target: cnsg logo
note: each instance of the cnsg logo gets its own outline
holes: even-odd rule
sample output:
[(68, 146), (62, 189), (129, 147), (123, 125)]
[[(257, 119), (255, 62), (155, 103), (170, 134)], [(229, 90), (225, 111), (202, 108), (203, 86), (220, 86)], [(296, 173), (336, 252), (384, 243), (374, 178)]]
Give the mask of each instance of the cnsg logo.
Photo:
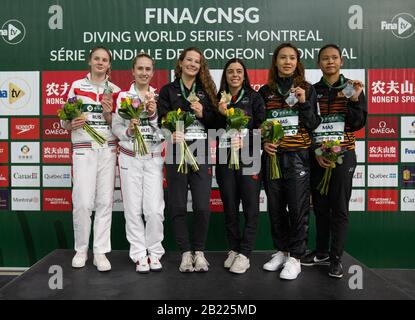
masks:
[(0, 30), (0, 34), (5, 42), (12, 45), (15, 45), (23, 41), (25, 37), (26, 33), (26, 31), (25, 27), (21, 21), (13, 19), (5, 22), (2, 26)]
[(405, 39), (410, 37), (414, 34), (415, 30), (415, 17), (408, 13), (399, 13), (392, 18), (391, 22), (385, 21), (381, 21), (381, 30), (386, 31), (391, 31), (396, 38)]

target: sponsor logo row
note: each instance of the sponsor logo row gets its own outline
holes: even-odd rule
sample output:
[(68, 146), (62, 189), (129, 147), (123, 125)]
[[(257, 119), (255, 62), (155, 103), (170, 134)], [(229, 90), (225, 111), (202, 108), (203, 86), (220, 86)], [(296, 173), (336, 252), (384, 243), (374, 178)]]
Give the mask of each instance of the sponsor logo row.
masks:
[[(41, 162), (46, 163), (72, 163), (72, 147), (70, 142), (41, 142), (33, 142), (26, 141), (22, 142), (10, 142), (11, 158), (11, 163), (24, 164), (36, 164)], [(0, 142), (0, 163), (9, 163), (9, 147), (8, 142)], [(43, 159), (39, 159), (41, 155)], [(40, 154), (40, 149), (43, 152)]]
[(367, 175), (366, 172), (366, 167), (362, 165), (358, 165), (356, 168), (353, 179), (353, 187), (400, 187), (406, 189), (415, 188), (415, 165), (402, 165), (398, 173), (398, 165), (379, 165), (367, 166)]
[[(397, 162), (406, 163), (411, 163), (415, 162), (415, 140), (409, 140), (407, 141), (356, 141), (356, 147), (355, 149), (358, 163), (399, 163)], [(366, 158), (366, 150), (367, 152), (367, 161)]]
[[(37, 163), (72, 163), (72, 158), (71, 142), (37, 142), (23, 141), (21, 142), (10, 142), (11, 156), (11, 163), (26, 163), (30, 164)], [(366, 152), (367, 150), (368, 163), (415, 163), (415, 140), (408, 141), (401, 141), (399, 146), (399, 141), (356, 141), (356, 147), (357, 163), (366, 163)], [(0, 163), (9, 163), (9, 142), (0, 142)], [(215, 151), (214, 144), (212, 144), (212, 159), (215, 159)]]
[[(71, 189), (61, 190), (20, 190), (12, 189), (10, 195), (8, 190), (0, 190), (0, 210), (5, 211), (9, 210), (16, 211), (66, 211), (70, 212), (72, 210)], [(359, 212), (369, 211), (372, 212), (397, 212), (399, 209), (399, 190), (367, 190), (367, 202), (366, 199), (365, 190), (359, 190), (353, 189), (349, 207), (350, 211)], [(415, 189), (400, 190), (400, 211), (407, 212), (415, 212)], [(223, 212), (223, 205), (220, 197), (219, 190), (212, 190), (210, 202), (210, 208), (212, 212)], [(116, 190), (114, 194), (114, 201), (113, 212), (123, 212), (123, 202), (120, 190)], [(264, 191), (262, 190), (260, 196), (260, 212), (267, 212), (267, 199)], [(187, 207), (188, 211), (192, 212), (192, 201), (190, 195)], [(242, 206), (239, 210), (242, 211)]]
[(60, 188), (71, 187), (71, 166), (42, 166), (42, 175), (40, 172), (40, 166), (11, 166), (10, 171), (10, 177), (9, 174), (8, 166), (0, 166), (0, 187), (7, 187), (11, 185), (11, 187), (40, 187), (42, 182), (42, 187), (56, 187)]
[[(372, 212), (397, 212), (399, 209), (399, 190), (369, 190), (367, 192), (367, 200), (366, 202), (365, 190), (358, 190), (354, 189), (349, 203), (349, 210), (359, 212), (367, 211)], [(415, 189), (408, 190), (400, 190), (400, 211), (405, 212), (415, 212)]]
[[(41, 187), (56, 187), (60, 188), (71, 187), (71, 166), (42, 166), (42, 173), (40, 173), (40, 166), (11, 166), (9, 175), (9, 166), (4, 165), (0, 165), (0, 187)], [(397, 165), (379, 165), (367, 166), (367, 174), (365, 165), (357, 165), (353, 179), (353, 187), (359, 188), (370, 187), (400, 187), (406, 189), (415, 188), (415, 165), (403, 165), (399, 170)], [(215, 174), (213, 166), (212, 183), (212, 188), (218, 188)], [(118, 174), (117, 170), (116, 188), (120, 188), (120, 182)]]
[[(405, 69), (367, 69), (368, 79), (365, 79), (365, 69), (348, 69), (342, 70), (346, 77), (363, 81), (366, 85), (368, 98), (368, 109), (370, 114), (415, 114), (415, 69), (409, 68)], [(22, 116), (39, 115), (40, 71), (8, 71), (0, 73), (0, 114)], [(56, 111), (65, 101), (73, 81), (85, 77), (86, 71), (43, 71), (41, 88), (42, 100), (42, 115), (56, 115)], [(268, 69), (250, 69), (249, 73), (253, 87), (257, 90), (268, 81)], [(112, 71), (112, 81), (122, 88), (126, 88), (133, 80), (130, 70)], [(170, 81), (169, 70), (157, 70), (152, 84), (157, 90)], [(317, 69), (307, 69), (306, 74), (307, 81), (314, 83), (321, 79), (321, 71)], [(220, 81), (222, 70), (212, 69), (212, 75), (217, 85)]]
[[(41, 135), (43, 140), (56, 140), (54, 139), (66, 140), (70, 140), (70, 133), (61, 127), (60, 123), (58, 118), (10, 118), (10, 138), (13, 140), (39, 140)], [(401, 123), (399, 132), (399, 117), (393, 116), (368, 116), (368, 138), (401, 138), (408, 139), (415, 138), (415, 116), (404, 116), (400, 118)], [(7, 118), (0, 118), (0, 140), (5, 140), (9, 139), (9, 123)], [(365, 130), (363, 129), (356, 133), (356, 138), (365, 138)]]
[[(40, 136), (44, 140), (70, 140), (70, 132), (62, 128), (58, 118), (10, 118), (10, 140), (39, 140)], [(5, 140), (9, 139), (9, 119), (5, 118), (0, 118), (0, 140)]]

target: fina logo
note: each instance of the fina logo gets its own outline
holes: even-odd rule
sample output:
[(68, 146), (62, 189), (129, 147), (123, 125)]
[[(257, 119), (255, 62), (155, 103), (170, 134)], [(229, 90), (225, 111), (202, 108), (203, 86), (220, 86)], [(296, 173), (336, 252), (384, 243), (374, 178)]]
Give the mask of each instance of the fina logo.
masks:
[(2, 26), (0, 30), (0, 34), (5, 42), (12, 45), (15, 45), (23, 41), (25, 37), (26, 32), (25, 27), (19, 20), (12, 19), (5, 22)]
[(399, 13), (392, 18), (391, 22), (383, 21), (381, 23), (381, 30), (388, 31), (386, 30), (391, 30), (394, 36), (401, 39), (406, 39), (413, 35), (415, 31), (415, 17), (408, 13)]

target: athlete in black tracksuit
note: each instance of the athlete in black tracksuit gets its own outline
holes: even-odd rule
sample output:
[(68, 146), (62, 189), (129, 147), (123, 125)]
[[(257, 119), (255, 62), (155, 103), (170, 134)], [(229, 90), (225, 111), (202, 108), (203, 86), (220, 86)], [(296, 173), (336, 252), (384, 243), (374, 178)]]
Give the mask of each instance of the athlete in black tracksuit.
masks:
[[(242, 254), (244, 259), (249, 257), (254, 247), (259, 214), (260, 176), (260, 133), (253, 130), (258, 129), (265, 118), (265, 111), (263, 99), (258, 93), (251, 88), (245, 66), (240, 59), (232, 59), (226, 64), (222, 78), (222, 86), (219, 91), (229, 92), (229, 85), (226, 81), (226, 73), (233, 72), (241, 74), (228, 76), (228, 82), (234, 77), (244, 84), (232, 98), (227, 108), (240, 108), (251, 118), (247, 126), (248, 132), (244, 137), (242, 147), (244, 151), (239, 150), (240, 170), (229, 169), (229, 157), (226, 157), (230, 150), (230, 138), (219, 141), (216, 153), (216, 175), (224, 207), (226, 232), (230, 250), (235, 254)], [(229, 260), (229, 265), (225, 261), (225, 266), (235, 273), (243, 273), (249, 265), (232, 267), (233, 263)], [(241, 200), (245, 219), (245, 224), (241, 235), (239, 207)], [(219, 113), (218, 128), (226, 129), (226, 117)], [(244, 159), (242, 154), (249, 152), (249, 159)], [(256, 146), (254, 142), (254, 133), (256, 136)], [(219, 104), (221, 95), (217, 95)], [(224, 154), (225, 159), (219, 157)], [(252, 169), (250, 173), (248, 168)]]
[[(168, 211), (171, 217), (174, 234), (179, 247), (182, 253), (188, 251), (204, 251), (210, 216), (211, 166), (209, 159), (210, 155), (208, 143), (208, 139), (203, 140), (204, 147), (203, 150), (199, 148), (195, 151), (201, 151), (205, 154), (196, 154), (199, 160), (199, 171), (193, 172), (189, 165), (188, 174), (178, 173), (179, 158), (176, 155), (176, 145), (168, 144), (167, 153), (173, 153), (174, 160), (173, 164), (166, 163), (167, 186), (168, 196), (167, 203)], [(159, 119), (162, 119), (168, 112), (179, 108), (183, 111), (192, 111), (190, 107), (190, 102), (186, 100), (191, 90), (185, 87), (185, 97), (181, 94), (180, 79), (176, 79), (175, 81), (166, 85), (161, 89), (158, 102), (158, 113)], [(199, 81), (196, 81), (195, 92), (203, 106), (203, 118), (199, 119), (206, 130), (215, 127), (216, 113), (210, 100)], [(194, 217), (194, 224), (193, 239), (192, 244), (189, 238), (189, 234), (186, 219), (188, 186), (191, 192)], [(201, 143), (193, 141), (186, 141), (189, 146), (193, 143)]]
[[(307, 98), (304, 104), (297, 103), (292, 109), (285, 102), (286, 97), (270, 89), (269, 85), (264, 85), (259, 92), (265, 101), (266, 107), (267, 119), (273, 119), (273, 111), (284, 109), (291, 109), (298, 111), (299, 123), (298, 134), (293, 136), (285, 136), (282, 140), (277, 153), (278, 160), (281, 168), (282, 179), (270, 180), (269, 154), (262, 152), (262, 175), (265, 189), (268, 199), (272, 238), (277, 249), (283, 252), (289, 252), (292, 257), (299, 259), (305, 252), (308, 233), (308, 215), (310, 200), (310, 175), (309, 148), (311, 144), (311, 138), (308, 131), (317, 127), (320, 122), (316, 107), (316, 96), (314, 88), (310, 85), (306, 93)], [(287, 92), (292, 85), (293, 78), (277, 78), (277, 83), (282, 92)]]
[[(311, 151), (311, 162), (312, 166), (311, 181), (313, 208), (316, 218), (316, 251), (310, 253), (302, 259), (302, 265), (309, 265), (319, 264), (326, 260), (330, 260), (330, 266), (329, 275), (338, 278), (342, 277), (341, 259), (346, 239), (349, 211), (349, 203), (351, 196), (353, 177), (356, 165), (355, 142), (354, 132), (365, 126), (367, 115), (367, 105), (364, 93), (355, 92), (355, 96), (347, 99), (341, 91), (349, 80), (340, 74), (341, 59), (340, 50), (336, 45), (327, 45), (320, 50), (319, 63), (324, 75), (318, 83), (314, 84), (317, 94), (318, 106), (326, 128), (327, 124), (337, 128), (343, 128), (343, 141), (340, 145), (345, 151), (343, 155), (343, 164), (338, 165), (333, 169), (329, 187), (328, 195), (321, 195), (317, 188), (324, 175), (325, 169), (318, 162), (313, 150), (320, 146), (318, 135), (331, 133), (321, 125), (313, 134), (315, 143)], [(357, 89), (363, 85), (357, 80)], [(330, 72), (329, 66), (335, 71)], [(330, 85), (327, 79), (332, 80)]]
[[(312, 143), (310, 132), (318, 126), (321, 120), (317, 113), (315, 89), (305, 79), (305, 71), (300, 59), (300, 51), (292, 43), (283, 43), (276, 48), (273, 55), (269, 75), (268, 84), (263, 86), (259, 91), (265, 102), (267, 120), (276, 120), (280, 122), (284, 130), (284, 137), (277, 143), (264, 142), (262, 157), (262, 175), (268, 199), (268, 209), (270, 217), (271, 231), (274, 244), (278, 250), (267, 263), (263, 264), (263, 269), (269, 271), (276, 271), (283, 267), (279, 278), (286, 280), (295, 280), (301, 272), (300, 258), (305, 254), (308, 232), (308, 213), (310, 205), (310, 171), (309, 148)], [(282, 177), (274, 180), (270, 179), (270, 154), (276, 154), (281, 169)]]

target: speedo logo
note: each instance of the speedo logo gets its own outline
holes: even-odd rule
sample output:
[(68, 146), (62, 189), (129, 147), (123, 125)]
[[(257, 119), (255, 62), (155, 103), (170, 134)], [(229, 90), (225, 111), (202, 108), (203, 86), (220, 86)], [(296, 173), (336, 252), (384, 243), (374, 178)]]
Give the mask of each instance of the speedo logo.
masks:
[(16, 125), (16, 129), (18, 130), (17, 133), (17, 135), (19, 135), (27, 132), (31, 130), (35, 129), (35, 125), (31, 124), (23, 124), (19, 125)]

